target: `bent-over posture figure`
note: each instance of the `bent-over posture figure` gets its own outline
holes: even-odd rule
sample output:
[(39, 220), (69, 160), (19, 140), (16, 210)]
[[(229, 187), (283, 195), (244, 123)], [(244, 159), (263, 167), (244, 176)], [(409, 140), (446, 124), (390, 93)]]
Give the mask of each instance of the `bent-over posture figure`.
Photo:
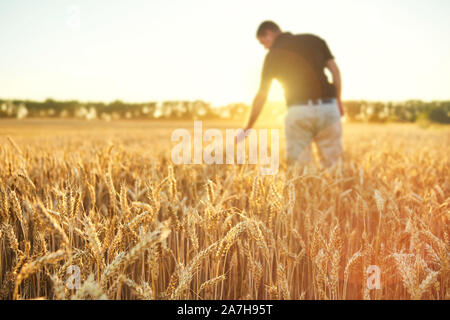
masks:
[[(266, 101), (271, 82), (275, 78), (282, 84), (288, 109), (285, 120), (286, 154), (288, 163), (293, 164), (298, 161), (301, 165), (311, 161), (312, 153), (311, 147), (313, 140), (317, 145), (322, 165), (328, 167), (335, 163), (342, 155), (342, 128), (340, 118), (343, 114), (341, 98), (341, 83), (340, 72), (332, 54), (326, 42), (319, 37), (311, 34), (299, 34), (295, 35), (289, 32), (282, 32), (274, 22), (264, 21), (257, 30), (257, 38), (264, 47), (269, 50), (265, 58), (261, 76), (260, 88), (253, 102), (252, 109), (246, 130), (252, 128)], [(332, 75), (333, 83), (329, 82), (324, 72), (327, 67)]]

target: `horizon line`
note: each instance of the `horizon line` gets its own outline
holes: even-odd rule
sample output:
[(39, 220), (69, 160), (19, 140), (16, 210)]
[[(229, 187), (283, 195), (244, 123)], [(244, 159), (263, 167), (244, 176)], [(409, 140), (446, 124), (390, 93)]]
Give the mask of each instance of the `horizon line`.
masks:
[[(199, 98), (193, 99), (168, 99), (142, 100), (138, 101), (132, 100), (124, 100), (119, 98), (107, 100), (86, 100), (73, 98), (63, 99), (57, 99), (52, 97), (48, 97), (44, 99), (22, 98), (10, 98), (0, 97), (0, 101), (18, 101), (27, 102), (25, 101), (43, 103), (48, 100), (52, 100), (56, 102), (68, 102), (75, 101), (81, 104), (97, 103), (110, 104), (119, 101), (123, 103), (130, 104), (156, 103), (171, 102), (191, 102), (200, 101), (211, 105), (212, 106), (225, 106), (235, 104), (251, 105), (252, 104), (241, 101), (232, 101), (225, 103), (214, 103), (210, 101)], [(411, 101), (429, 102), (449, 102), (450, 98), (444, 99), (423, 99), (419, 98), (399, 99), (384, 99), (376, 100), (360, 98), (354, 99), (342, 99), (342, 102), (347, 102), (360, 101), (376, 103), (378, 102), (385, 103), (399, 103)], [(265, 104), (273, 103), (280, 104), (286, 104), (285, 100), (267, 100)]]

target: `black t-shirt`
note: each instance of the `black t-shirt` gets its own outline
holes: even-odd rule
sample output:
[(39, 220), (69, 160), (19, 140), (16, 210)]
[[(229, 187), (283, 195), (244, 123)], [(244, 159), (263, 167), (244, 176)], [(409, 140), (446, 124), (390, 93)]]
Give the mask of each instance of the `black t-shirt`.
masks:
[(336, 97), (336, 93), (335, 86), (329, 82), (324, 72), (324, 69), (327, 61), (334, 58), (325, 41), (319, 37), (311, 34), (302, 34), (294, 35), (289, 32), (285, 32), (277, 37), (265, 58), (261, 76), (260, 91), (267, 94), (273, 77), (283, 85), (286, 103), (289, 106), (302, 102), (309, 99), (330, 98)]

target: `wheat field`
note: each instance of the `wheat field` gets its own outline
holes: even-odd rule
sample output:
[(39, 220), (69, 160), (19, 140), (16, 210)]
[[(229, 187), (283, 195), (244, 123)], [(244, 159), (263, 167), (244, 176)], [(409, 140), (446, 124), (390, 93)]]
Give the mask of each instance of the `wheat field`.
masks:
[[(450, 127), (424, 129), (407, 124), (378, 125), (344, 124), (345, 161), (327, 171), (313, 166), (287, 168), (282, 160), (277, 176), (264, 176), (252, 165), (173, 165), (170, 156), (170, 132), (183, 123), (145, 122), (90, 122), (62, 120), (27, 120), (20, 122), (4, 120), (0, 127), (0, 299), (450, 299), (449, 227), (450, 189)], [(379, 286), (371, 287), (372, 275), (368, 270), (379, 270)], [(79, 272), (79, 282), (72, 281)]]

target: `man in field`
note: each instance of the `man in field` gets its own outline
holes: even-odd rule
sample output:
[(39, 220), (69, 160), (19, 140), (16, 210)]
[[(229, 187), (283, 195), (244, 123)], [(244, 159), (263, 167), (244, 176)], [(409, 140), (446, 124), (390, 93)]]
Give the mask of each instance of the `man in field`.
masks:
[[(259, 91), (254, 99), (250, 116), (243, 134), (237, 136), (237, 142), (242, 141), (245, 137), (245, 131), (252, 128), (266, 101), (271, 82), (275, 78), (282, 84), (288, 109), (285, 120), (286, 148), (287, 160), (289, 164), (306, 164), (311, 160), (312, 154), (311, 144), (314, 140), (317, 145), (322, 165), (328, 167), (334, 164), (342, 156), (342, 145), (341, 141), (342, 131), (340, 118), (343, 114), (341, 98), (341, 83), (340, 72), (332, 54), (324, 40), (312, 34), (302, 34), (294, 35), (289, 32), (282, 32), (278, 26), (273, 21), (264, 21), (257, 30), (257, 38), (264, 47), (269, 50), (264, 60)], [(324, 72), (325, 67), (329, 69), (334, 82), (330, 84)]]

